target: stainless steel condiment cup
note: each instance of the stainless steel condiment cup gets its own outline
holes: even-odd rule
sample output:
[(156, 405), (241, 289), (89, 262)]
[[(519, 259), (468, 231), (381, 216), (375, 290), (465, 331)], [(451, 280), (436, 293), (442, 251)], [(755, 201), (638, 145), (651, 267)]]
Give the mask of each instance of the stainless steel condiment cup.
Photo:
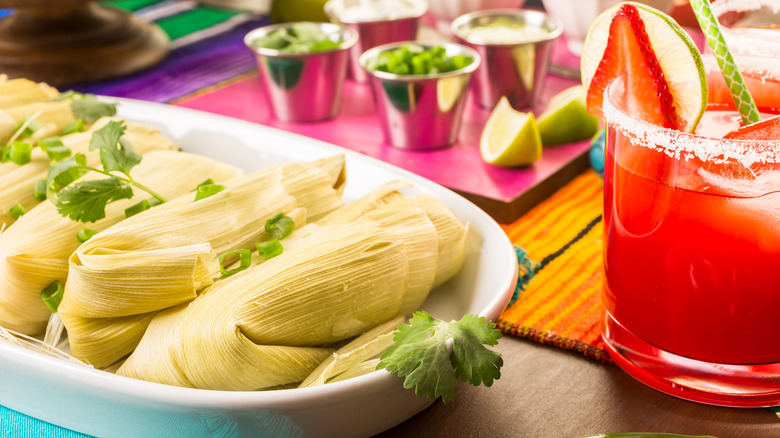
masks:
[[(461, 69), (450, 72), (427, 75), (399, 75), (368, 69), (368, 62), (383, 52), (392, 50), (410, 42), (401, 42), (378, 46), (367, 51), (360, 57), (360, 64), (368, 74), (374, 97), (377, 112), (387, 143), (398, 148), (423, 150), (439, 148), (453, 144), (457, 141), (463, 111), (468, 95), (468, 89), (472, 74), (480, 64), (480, 57), (477, 52), (459, 44), (440, 44), (446, 51), (447, 56), (466, 55), (473, 59), (472, 63)], [(434, 46), (415, 42), (428, 50)]]
[[(483, 61), (481, 66), (474, 74), (472, 92), (475, 103), (484, 108), (492, 109), (502, 96), (506, 96), (512, 106), (518, 110), (532, 107), (543, 89), (550, 62), (553, 43), (562, 33), (563, 26), (559, 19), (540, 11), (521, 9), (495, 9), (474, 12), (457, 17), (451, 25), (452, 32), (458, 42), (474, 49), (482, 56)], [(514, 22), (528, 29), (542, 30), (543, 34), (522, 39), (522, 42), (490, 42), (467, 34), (469, 30), (478, 26), (489, 25), (497, 20), (504, 20)]]
[(355, 17), (345, 16), (342, 11), (347, 7), (359, 4), (361, 0), (329, 0), (324, 7), (326, 13), (334, 22), (339, 23), (357, 32), (359, 36), (358, 42), (350, 51), (350, 60), (348, 74), (354, 81), (363, 83), (368, 81), (368, 74), (361, 68), (359, 60), (361, 54), (368, 49), (381, 45), (394, 42), (416, 40), (419, 28), (421, 17), (427, 12), (428, 4), (425, 0), (402, 0), (414, 6), (414, 10), (406, 13), (396, 11), (393, 15), (384, 18), (362, 19)]
[(325, 51), (296, 54), (279, 52), (279, 50), (258, 47), (252, 42), (280, 28), (291, 27), (295, 22), (261, 27), (250, 32), (245, 37), (245, 43), (257, 56), (259, 79), (272, 112), (277, 119), (292, 122), (311, 122), (324, 120), (337, 116), (341, 106), (343, 85), (346, 77), (349, 51), (359, 39), (356, 32), (338, 24), (328, 23), (316, 23), (325, 34), (335, 41), (343, 41), (337, 49)]

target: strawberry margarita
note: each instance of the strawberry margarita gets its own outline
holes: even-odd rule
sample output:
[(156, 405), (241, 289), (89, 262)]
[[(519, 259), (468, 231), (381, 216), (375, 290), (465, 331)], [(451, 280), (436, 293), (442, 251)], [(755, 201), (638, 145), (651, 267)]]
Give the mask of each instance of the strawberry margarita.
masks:
[[(594, 23), (583, 56), (598, 55), (599, 63), (583, 61), (583, 84), (588, 87), (589, 110), (602, 114), (608, 126), (605, 164), (604, 247), (605, 277), (602, 300), (605, 311), (603, 337), (612, 358), (629, 374), (656, 389), (691, 400), (731, 406), (768, 406), (780, 404), (780, 338), (776, 334), (778, 310), (780, 306), (780, 255), (780, 119), (770, 119), (739, 129), (741, 119), (717, 74), (707, 76), (702, 59), (687, 35), (668, 17), (638, 4), (622, 4)], [(746, 76), (760, 109), (773, 113), (780, 109), (780, 68), (776, 72), (752, 71)]]

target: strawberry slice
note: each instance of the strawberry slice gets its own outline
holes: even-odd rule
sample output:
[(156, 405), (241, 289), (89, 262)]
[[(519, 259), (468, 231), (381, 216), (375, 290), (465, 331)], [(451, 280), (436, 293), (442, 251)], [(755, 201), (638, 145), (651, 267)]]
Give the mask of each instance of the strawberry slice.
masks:
[(625, 81), (625, 93), (620, 103), (623, 109), (641, 119), (659, 126), (679, 130), (684, 128), (685, 121), (678, 116), (670, 90), (653, 48), (650, 43), (645, 26), (636, 7), (631, 4), (624, 4), (619, 7), (610, 24), (609, 34), (606, 48), (588, 88), (588, 111), (603, 118), (602, 105), (604, 90), (616, 77), (623, 76)]
[(723, 138), (728, 139), (755, 140), (775, 140), (780, 138), (780, 115), (765, 119), (758, 122), (735, 129), (725, 134)]

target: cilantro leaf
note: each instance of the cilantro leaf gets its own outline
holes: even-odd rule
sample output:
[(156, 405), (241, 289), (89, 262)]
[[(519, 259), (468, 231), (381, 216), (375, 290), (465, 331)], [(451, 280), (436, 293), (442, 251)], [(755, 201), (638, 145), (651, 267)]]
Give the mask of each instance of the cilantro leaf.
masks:
[[(404, 388), (415, 388), (416, 395), (421, 396), (426, 395), (430, 400), (440, 396), (444, 402), (452, 401), (456, 392), (458, 379), (476, 386), (480, 385), (491, 386), (494, 380), (500, 379), (500, 369), (504, 361), (499, 353), (489, 349), (484, 345), (495, 346), (502, 334), (495, 328), (495, 324), (475, 315), (466, 315), (461, 320), (448, 323), (437, 319), (423, 311), (414, 314), (408, 325), (400, 325), (394, 338), (395, 344), (384, 353), (377, 368), (384, 368), (392, 373), (404, 378)], [(452, 354), (447, 347), (447, 341), (451, 337), (453, 341)]]
[(86, 167), (86, 156), (80, 153), (68, 159), (60, 161), (50, 167), (47, 180), (47, 198), (52, 199), (54, 195), (64, 187), (72, 183), (83, 176), (90, 171)]
[(71, 108), (76, 118), (82, 119), (87, 123), (92, 123), (102, 117), (109, 116), (114, 116), (116, 113), (116, 104), (100, 102), (94, 94), (87, 94), (81, 97), (77, 94), (72, 94), (66, 97), (67, 98), (74, 97), (71, 101)]
[(129, 177), (131, 169), (141, 162), (142, 157), (126, 138), (123, 138), (126, 128), (123, 121), (111, 121), (102, 128), (94, 132), (90, 140), (89, 149), (91, 150), (100, 149), (100, 156), (103, 170), (107, 172), (117, 171), (123, 173)]
[(76, 221), (85, 222), (94, 222), (105, 217), (105, 209), (107, 204), (121, 199), (130, 199), (133, 195), (132, 186), (114, 177), (104, 179), (76, 182), (62, 189), (56, 196), (55, 204), (60, 214)]

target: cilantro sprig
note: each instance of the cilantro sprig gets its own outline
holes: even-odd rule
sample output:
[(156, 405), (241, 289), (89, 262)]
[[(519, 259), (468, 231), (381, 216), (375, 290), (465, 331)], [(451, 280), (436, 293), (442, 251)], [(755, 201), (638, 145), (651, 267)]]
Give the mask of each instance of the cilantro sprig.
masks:
[[(457, 378), (478, 387), (481, 383), (489, 387), (500, 377), (500, 369), (504, 363), (501, 354), (486, 347), (496, 345), (501, 335), (494, 323), (475, 315), (465, 315), (461, 320), (448, 323), (433, 317), (425, 311), (419, 311), (414, 314), (409, 323), (400, 325), (394, 339), (395, 345), (387, 349), (380, 359), (377, 369), (386, 369), (391, 373), (405, 378), (404, 388), (414, 388), (417, 396), (426, 396), (432, 400), (440, 396), (445, 403), (453, 400), (457, 387)], [(449, 338), (453, 341), (451, 354), (446, 344)]]
[[(85, 154), (78, 154), (68, 159), (57, 162), (50, 169), (46, 185), (48, 199), (55, 204), (60, 214), (73, 220), (83, 222), (94, 222), (105, 217), (105, 211), (107, 204), (123, 199), (129, 199), (134, 196), (133, 186), (145, 191), (161, 202), (166, 202), (163, 197), (148, 187), (134, 180), (130, 173), (133, 168), (141, 162), (142, 157), (127, 139), (123, 137), (126, 127), (123, 121), (110, 121), (102, 128), (94, 132), (90, 140), (89, 150), (100, 149), (101, 170), (87, 165)], [(84, 181), (75, 181), (90, 172), (95, 172), (107, 176), (107, 178)]]

